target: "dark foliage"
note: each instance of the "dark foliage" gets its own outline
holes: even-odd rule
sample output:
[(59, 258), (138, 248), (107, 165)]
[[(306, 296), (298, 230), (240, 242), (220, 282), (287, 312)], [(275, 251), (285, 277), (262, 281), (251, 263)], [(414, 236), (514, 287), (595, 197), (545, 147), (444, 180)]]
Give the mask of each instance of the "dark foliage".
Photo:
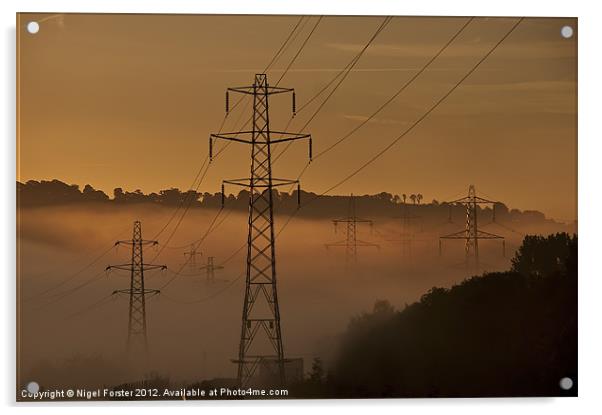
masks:
[[(546, 237), (535, 235), (527, 235), (512, 261), (512, 271), (527, 275), (541, 276), (561, 272), (567, 269), (567, 260), (575, 259), (569, 253), (571, 249), (576, 249), (577, 245), (576, 235), (572, 237), (565, 233), (559, 233)], [(576, 264), (571, 264), (571, 266), (576, 266)]]
[[(96, 190), (88, 184), (81, 192), (78, 185), (69, 185), (58, 180), (46, 181), (30, 181), (23, 183), (17, 182), (17, 194), (18, 206), (23, 207), (66, 205), (77, 203), (134, 204), (146, 203), (172, 207), (182, 205), (192, 208), (221, 208), (222, 198), (221, 193), (198, 192), (193, 190), (183, 192), (176, 188), (162, 190), (157, 193), (144, 194), (141, 190), (125, 191), (121, 188), (114, 188), (112, 199), (102, 191)], [(404, 209), (408, 213), (419, 216), (423, 223), (446, 223), (451, 209), (453, 218), (465, 218), (465, 208), (461, 205), (451, 205), (445, 202), (421, 203), (422, 195), (410, 195), (409, 198), (383, 192), (372, 195), (356, 195), (356, 204), (358, 215), (369, 214), (373, 217), (398, 217)], [(349, 200), (348, 196), (321, 196), (316, 200), (316, 193), (301, 191), (300, 198), (302, 204), (312, 200), (311, 204), (306, 204), (299, 212), (299, 216), (316, 218), (341, 216), (347, 212)], [(518, 226), (521, 222), (538, 223), (552, 222), (540, 212), (510, 210), (502, 203), (496, 203), (494, 216), (502, 222), (513, 222)], [(274, 190), (274, 205), (277, 213), (289, 214), (297, 210), (298, 205), (297, 190), (290, 193)], [(227, 208), (242, 211), (248, 211), (248, 190), (242, 190), (236, 195), (228, 194), (224, 203)], [(480, 220), (487, 222), (493, 220), (493, 210), (488, 207), (478, 207)]]
[[(297, 396), (318, 397), (460, 397), (577, 395), (577, 238), (562, 233), (546, 237), (527, 237), (513, 262), (513, 269), (507, 272), (486, 274), (471, 278), (450, 289), (433, 288), (418, 301), (398, 313), (386, 302), (377, 302), (372, 313), (362, 315), (352, 320), (343, 338), (340, 353), (326, 380), (322, 380), (320, 388), (310, 387), (315, 381), (310, 377), (306, 385), (297, 389)], [(559, 388), (559, 380), (568, 375), (576, 385), (568, 392)]]

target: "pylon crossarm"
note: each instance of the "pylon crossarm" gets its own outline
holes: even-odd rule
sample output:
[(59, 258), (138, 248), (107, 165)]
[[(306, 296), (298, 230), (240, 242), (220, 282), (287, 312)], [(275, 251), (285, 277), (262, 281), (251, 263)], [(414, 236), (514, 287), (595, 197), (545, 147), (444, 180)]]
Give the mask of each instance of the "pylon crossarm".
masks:
[(494, 234), (479, 230), (476, 237), (480, 239), (504, 239), (504, 237), (499, 235)]
[(466, 239), (467, 237), (466, 229), (461, 231), (450, 234), (442, 236), (440, 236), (440, 239)]
[(133, 264), (124, 264), (120, 265), (111, 265), (106, 267), (105, 271), (113, 270), (114, 269), (127, 271), (131, 271), (133, 266)]
[[(279, 143), (297, 140), (308, 138), (311, 139), (311, 134), (295, 133), (276, 131), (271, 131), (270, 143), (274, 144)], [(283, 136), (282, 138), (271, 138), (275, 134)]]
[(356, 245), (359, 247), (373, 247), (380, 248), (380, 245), (373, 243), (368, 242), (357, 239), (356, 241)]
[(114, 290), (112, 294), (126, 294), (131, 295), (129, 294), (140, 295), (156, 295), (160, 293), (160, 290), (153, 289), (137, 290), (125, 289), (121, 289), (119, 290)]
[(137, 241), (129, 240), (121, 240), (116, 242), (115, 241), (115, 245), (119, 245), (123, 244), (128, 245), (132, 245), (133, 243), (145, 245), (156, 245), (160, 242), (153, 240), (141, 240)]
[(289, 179), (271, 178), (271, 185), (268, 181), (267, 184), (264, 179), (252, 181), (254, 180), (250, 178), (242, 178), (238, 179), (224, 180), (223, 183), (228, 184), (244, 187), (248, 187), (263, 188), (283, 186), (294, 184), (298, 184), (300, 180)]
[(474, 198), (474, 202), (477, 203), (490, 204), (494, 204), (499, 202), (495, 201), (494, 201), (486, 199), (476, 196)]
[(157, 269), (166, 270), (168, 266), (164, 265), (145, 264), (143, 264), (144, 269), (145, 271)]
[[(294, 92), (294, 88), (288, 88), (273, 86), (269, 86), (261, 87), (261, 93), (264, 94), (271, 95), (289, 92)], [(233, 92), (252, 95), (258, 94), (260, 93), (255, 92), (255, 86), (242, 86), (240, 87), (233, 87), (227, 88), (228, 91)]]
[(445, 203), (448, 203), (449, 205), (458, 204), (463, 204), (468, 203), (470, 202), (470, 198), (466, 197), (464, 197), (451, 201)]
[(475, 196), (474, 198), (465, 197), (448, 202), (446, 203), (451, 204), (466, 204), (470, 203), (483, 204), (494, 204), (499, 202), (489, 200)]
[[(270, 131), (270, 141), (253, 139), (253, 134), (257, 133), (253, 131), (239, 131), (235, 132), (221, 133), (215, 134), (217, 133), (210, 134), (210, 140), (220, 139), (248, 144), (274, 144), (308, 138), (311, 138), (311, 134), (296, 133), (277, 131)], [(241, 138), (239, 136), (249, 135), (250, 139)]]
[(250, 144), (254, 143), (250, 139), (248, 140), (237, 137), (243, 135), (248, 135), (252, 136), (254, 131), (238, 131), (236, 132), (221, 133), (215, 134), (216, 133), (210, 134), (210, 139), (214, 140), (216, 139), (220, 139)]

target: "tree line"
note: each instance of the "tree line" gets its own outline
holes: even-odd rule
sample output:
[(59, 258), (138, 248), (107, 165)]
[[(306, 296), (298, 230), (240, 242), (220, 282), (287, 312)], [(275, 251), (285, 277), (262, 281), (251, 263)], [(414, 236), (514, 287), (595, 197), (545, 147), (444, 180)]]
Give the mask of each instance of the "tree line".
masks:
[[(57, 179), (37, 181), (31, 180), (24, 183), (17, 182), (17, 202), (19, 207), (35, 207), (82, 204), (125, 205), (150, 204), (171, 207), (190, 204), (190, 208), (207, 208), (216, 209), (222, 206), (222, 193), (199, 192), (192, 190), (182, 191), (176, 187), (146, 194), (139, 190), (127, 191), (122, 188), (114, 188), (112, 197), (88, 184), (81, 189), (78, 185), (65, 183)], [(363, 216), (395, 218), (405, 214), (419, 216), (423, 222), (443, 222), (451, 216), (460, 217), (465, 216), (465, 208), (461, 205), (451, 205), (444, 201), (433, 200), (429, 203), (423, 203), (424, 198), (421, 193), (397, 195), (385, 192), (375, 194), (355, 196), (356, 215)], [(301, 217), (344, 217), (348, 214), (349, 195), (328, 195), (317, 197), (316, 193), (301, 191), (299, 196), (296, 189), (290, 193), (279, 191), (275, 189), (273, 193), (274, 206), (276, 213), (288, 214), (298, 209), (298, 198), (302, 203), (313, 200), (299, 212)], [(551, 222), (541, 211), (510, 209), (501, 201), (495, 205), (495, 216), (501, 220), (535, 223)], [(235, 194), (227, 194), (224, 198), (224, 206), (231, 210), (248, 211), (249, 191), (244, 189)], [(484, 220), (492, 220), (494, 211), (491, 206), (479, 207), (480, 214)]]
[[(377, 301), (372, 312), (360, 314), (352, 319), (342, 338), (337, 358), (328, 369), (316, 358), (308, 379), (294, 387), (295, 396), (321, 398), (436, 397), (572, 396), (577, 396), (577, 236), (560, 233), (547, 236), (527, 236), (512, 261), (512, 268), (506, 272), (487, 273), (470, 278), (450, 288), (433, 288), (417, 302), (397, 311), (388, 301)], [(568, 390), (561, 389), (559, 381), (566, 376), (572, 379), (573, 387)]]

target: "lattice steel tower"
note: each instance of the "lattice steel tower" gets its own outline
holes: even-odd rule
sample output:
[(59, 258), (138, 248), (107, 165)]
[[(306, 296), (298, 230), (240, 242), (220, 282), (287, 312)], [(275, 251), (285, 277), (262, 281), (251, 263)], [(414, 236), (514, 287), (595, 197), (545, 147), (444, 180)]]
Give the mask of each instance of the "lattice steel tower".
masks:
[[(479, 248), (478, 241), (482, 239), (497, 240), (501, 240), (503, 252), (505, 256), (505, 241), (503, 236), (479, 230), (477, 219), (477, 206), (481, 204), (490, 204), (495, 208), (495, 201), (488, 200), (477, 196), (474, 185), (470, 185), (467, 197), (462, 198), (449, 202), (450, 206), (454, 204), (461, 204), (466, 206), (466, 225), (464, 230), (442, 236), (440, 236), (439, 245), (439, 250), (440, 256), (442, 251), (442, 240), (449, 239), (460, 239), (465, 241), (465, 247), (466, 265), (469, 270), (472, 266), (475, 272), (479, 272)], [(495, 210), (493, 211), (493, 220), (495, 220)]]
[(331, 247), (344, 247), (346, 254), (346, 269), (349, 270), (350, 266), (355, 266), (357, 263), (357, 251), (358, 247), (374, 247), (379, 248), (379, 245), (357, 239), (357, 225), (359, 224), (366, 223), (373, 227), (373, 220), (363, 219), (356, 216), (355, 198), (352, 193), (349, 198), (348, 212), (347, 217), (339, 219), (334, 219), (333, 222), (336, 234), (339, 223), (344, 223), (346, 226), (345, 240), (340, 241), (324, 245), (328, 248)]
[(186, 252), (184, 252), (184, 256), (189, 258), (188, 261), (189, 268), (194, 271), (198, 270), (197, 269), (197, 264), (196, 259), (198, 254), (202, 256), (202, 252), (199, 252), (196, 247), (194, 243), (190, 245), (190, 250)]
[(406, 257), (411, 261), (413, 252), (413, 248), (415, 237), (415, 233), (418, 222), (420, 225), (420, 231), (422, 231), (422, 219), (421, 217), (410, 212), (409, 205), (404, 201), (402, 208), (402, 215), (395, 218), (400, 219), (400, 226), (399, 239), (395, 241), (401, 244), (402, 250), (402, 256)]
[(206, 279), (207, 283), (213, 283), (215, 280), (215, 270), (219, 270), (224, 268), (223, 266), (215, 265), (214, 264), (214, 257), (210, 255), (207, 259), (207, 263), (205, 266), (198, 268), (201, 270), (205, 269), (206, 273)]
[[(238, 364), (238, 383), (243, 387), (249, 384), (259, 367), (272, 372), (274, 383), (285, 384), (284, 360), (279, 307), (278, 301), (273, 208), (273, 188), (279, 186), (297, 184), (298, 198), (300, 194), (298, 180), (278, 179), (272, 177), (271, 154), (273, 144), (309, 138), (309, 157), (311, 161), (311, 136), (307, 134), (299, 134), (270, 130), (268, 98), (272, 95), (293, 92), (293, 114), (295, 110), (295, 98), (294, 89), (268, 85), (267, 74), (256, 74), (253, 85), (244, 87), (227, 88), (226, 97), (226, 111), (229, 110), (229, 92), (251, 95), (253, 103), (252, 130), (213, 134), (209, 138), (210, 158), (213, 154), (213, 140), (220, 139), (244, 143), (251, 146), (250, 178), (223, 181), (226, 183), (249, 188), (249, 208), (246, 269), (246, 284), (242, 317), (242, 326), (238, 357), (234, 362)], [(225, 187), (222, 183), (222, 195)]]
[(106, 270), (116, 269), (130, 272), (130, 289), (115, 290), (113, 294), (129, 294), (129, 308), (128, 329), (127, 346), (128, 354), (134, 352), (139, 353), (141, 348), (144, 353), (148, 352), (147, 333), (146, 310), (146, 299), (148, 295), (152, 296), (158, 294), (159, 290), (145, 288), (144, 276), (144, 272), (155, 269), (167, 269), (166, 265), (159, 265), (145, 264), (143, 261), (143, 251), (144, 246), (153, 246), (159, 243), (153, 240), (143, 240), (142, 236), (141, 221), (135, 221), (134, 223), (132, 239), (117, 241), (114, 245), (131, 245), (131, 263), (107, 266)]

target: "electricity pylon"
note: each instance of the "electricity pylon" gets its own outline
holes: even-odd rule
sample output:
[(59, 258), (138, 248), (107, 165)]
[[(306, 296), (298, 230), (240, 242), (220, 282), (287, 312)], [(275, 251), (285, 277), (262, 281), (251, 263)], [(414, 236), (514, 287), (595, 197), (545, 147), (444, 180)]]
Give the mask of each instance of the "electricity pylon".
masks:
[(206, 273), (206, 278), (207, 283), (213, 283), (215, 280), (215, 270), (223, 269), (225, 267), (221, 266), (218, 266), (214, 265), (214, 257), (210, 256), (207, 259), (207, 265), (204, 266), (199, 268), (201, 270), (205, 269)]
[(188, 261), (189, 268), (194, 271), (198, 270), (197, 269), (196, 264), (197, 264), (196, 259), (197, 255), (201, 255), (202, 257), (202, 252), (198, 252), (197, 247), (196, 248), (194, 243), (190, 245), (190, 250), (186, 252), (184, 252), (184, 256), (189, 258)]
[(366, 223), (373, 227), (373, 220), (363, 219), (356, 216), (355, 199), (354, 195), (352, 193), (349, 199), (348, 212), (347, 217), (332, 220), (335, 229), (335, 233), (337, 232), (338, 224), (342, 223), (346, 224), (346, 234), (344, 240), (332, 243), (326, 244), (325, 245), (327, 249), (331, 247), (345, 247), (346, 257), (346, 270), (349, 270), (350, 266), (355, 266), (357, 263), (357, 251), (358, 247), (374, 247), (379, 248), (379, 245), (357, 239), (357, 224)]
[(131, 256), (131, 263), (107, 266), (106, 270), (116, 269), (130, 272), (130, 289), (125, 289), (115, 290), (113, 294), (129, 294), (129, 310), (128, 327), (127, 348), (128, 354), (133, 353), (139, 354), (141, 348), (144, 353), (148, 352), (147, 333), (146, 310), (146, 298), (148, 295), (153, 296), (159, 293), (159, 290), (145, 288), (144, 277), (144, 272), (155, 269), (159, 269), (163, 270), (167, 269), (167, 265), (159, 265), (145, 264), (143, 261), (143, 246), (156, 246), (159, 241), (149, 240), (143, 240), (142, 236), (141, 221), (134, 221), (132, 240), (121, 240), (116, 242), (115, 245), (131, 245), (132, 249)]
[(268, 85), (267, 74), (256, 74), (252, 86), (228, 88), (226, 94), (226, 111), (229, 111), (229, 92), (247, 94), (253, 98), (252, 130), (227, 133), (211, 134), (209, 141), (210, 160), (213, 154), (213, 141), (219, 139), (244, 143), (251, 146), (251, 160), (250, 177), (244, 179), (224, 180), (222, 184), (222, 204), (224, 200), (224, 183), (245, 187), (249, 188), (249, 206), (245, 294), (242, 315), (242, 324), (238, 358), (234, 362), (238, 364), (237, 378), (240, 386), (244, 387), (250, 383), (260, 365), (273, 373), (280, 385), (285, 385), (284, 358), (278, 300), (273, 209), (273, 189), (278, 186), (297, 184), (298, 198), (300, 197), (299, 180), (279, 179), (272, 177), (272, 145), (300, 139), (309, 139), (309, 157), (311, 162), (311, 136), (307, 134), (283, 132), (270, 130), (268, 99), (271, 95), (293, 92), (293, 114), (295, 110), (295, 96), (294, 89)]
[(422, 217), (412, 214), (409, 210), (408, 206), (404, 201), (401, 216), (395, 217), (400, 220), (400, 225), (401, 227), (398, 241), (401, 245), (402, 249), (402, 256), (408, 257), (411, 262), (412, 254), (412, 250), (415, 237), (415, 230), (416, 226), (415, 223), (418, 222), (422, 225)]
[[(447, 239), (460, 239), (465, 241), (465, 249), (466, 265), (469, 270), (473, 266), (475, 272), (479, 273), (479, 250), (478, 241), (482, 239), (485, 240), (502, 240), (502, 251), (505, 256), (505, 241), (503, 236), (483, 231), (478, 229), (477, 216), (477, 206), (481, 204), (491, 204), (495, 210), (495, 201), (488, 200), (477, 196), (474, 185), (470, 185), (467, 197), (461, 198), (450, 202), (450, 206), (453, 204), (461, 204), (466, 206), (466, 225), (464, 230), (446, 235), (440, 236), (439, 245), (439, 253), (441, 256), (442, 250), (442, 240)], [(495, 221), (495, 212), (493, 217)]]

